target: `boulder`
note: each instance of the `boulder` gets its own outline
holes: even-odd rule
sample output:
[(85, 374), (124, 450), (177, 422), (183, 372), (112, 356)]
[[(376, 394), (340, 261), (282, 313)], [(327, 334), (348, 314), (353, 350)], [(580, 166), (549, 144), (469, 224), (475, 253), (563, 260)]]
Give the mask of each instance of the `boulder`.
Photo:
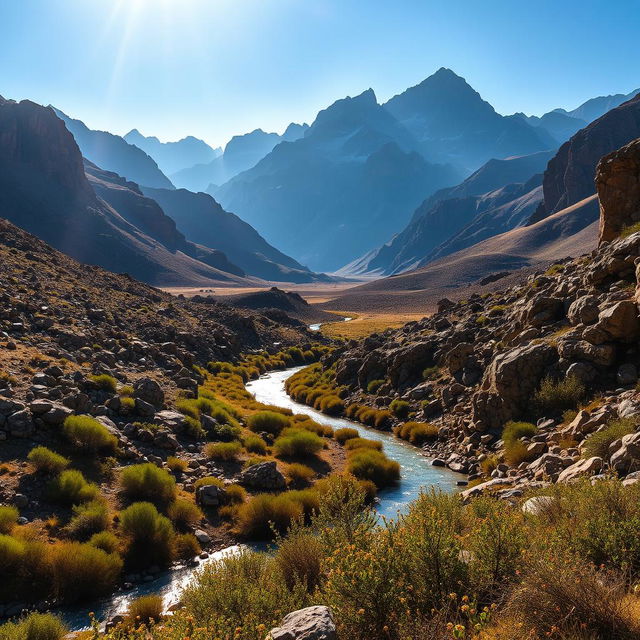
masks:
[(225, 495), (225, 489), (216, 485), (204, 485), (197, 488), (196, 497), (197, 502), (203, 506), (218, 506), (224, 503)]
[(614, 363), (616, 355), (616, 350), (614, 345), (610, 344), (605, 344), (595, 345), (585, 340), (565, 339), (561, 339), (558, 343), (558, 352), (563, 359), (570, 361), (585, 361), (602, 366), (610, 366)]
[(323, 606), (311, 606), (288, 614), (284, 618), (280, 626), (272, 629), (267, 636), (267, 640), (337, 640), (337, 632), (330, 608)]
[(554, 503), (554, 498), (550, 496), (535, 496), (528, 499), (522, 504), (522, 512), (526, 514), (537, 516), (543, 515), (548, 508)]
[(6, 423), (6, 428), (14, 437), (25, 438), (31, 436), (35, 429), (32, 418), (31, 412), (27, 409), (24, 409), (9, 416)]
[(635, 302), (628, 300), (622, 300), (600, 312), (597, 327), (614, 340), (626, 342), (632, 342), (636, 340), (640, 334), (640, 322), (638, 318), (638, 309)]
[(472, 397), (472, 418), (477, 428), (492, 429), (500, 428), (509, 420), (516, 417), (527, 409), (531, 398), (545, 374), (548, 366), (556, 360), (557, 356), (555, 349), (547, 343), (533, 343), (528, 345), (518, 347), (499, 354), (491, 363), (485, 373), (480, 390)]
[(157, 409), (161, 409), (164, 403), (164, 392), (158, 382), (148, 377), (144, 377), (137, 380), (134, 385), (134, 389), (135, 397), (140, 399), (152, 405)]
[(153, 417), (153, 422), (166, 427), (175, 433), (181, 433), (186, 425), (186, 420), (184, 415), (178, 412), (169, 410), (166, 410), (155, 413)]
[(58, 426), (64, 423), (65, 419), (69, 416), (73, 414), (73, 410), (62, 404), (52, 402), (49, 409), (40, 416), (45, 424), (53, 426)]
[(590, 476), (599, 473), (602, 469), (604, 464), (602, 458), (595, 456), (588, 459), (580, 460), (563, 470), (560, 474), (557, 481), (559, 483), (569, 483), (583, 476)]
[(616, 375), (618, 384), (622, 386), (627, 386), (636, 384), (638, 380), (638, 373), (637, 369), (635, 365), (631, 363), (626, 363), (619, 367)]
[(444, 364), (452, 375), (464, 368), (467, 359), (473, 352), (473, 345), (466, 342), (460, 342), (453, 347), (444, 357)]
[(621, 474), (625, 475), (632, 471), (640, 470), (640, 433), (632, 433), (622, 437), (620, 446), (611, 456), (610, 463), (612, 468)]
[(249, 487), (264, 490), (279, 490), (284, 489), (286, 485), (286, 481), (284, 476), (278, 469), (275, 461), (254, 464), (241, 473), (240, 478), (240, 482)]
[(593, 324), (597, 321), (599, 313), (599, 300), (596, 296), (590, 295), (586, 295), (578, 298), (570, 305), (567, 314), (570, 323), (574, 325), (582, 324), (587, 325)]
[(564, 307), (563, 301), (559, 298), (546, 296), (541, 294), (531, 299), (524, 308), (521, 313), (521, 319), (524, 323), (536, 327), (540, 327), (549, 324), (559, 318), (562, 314)]

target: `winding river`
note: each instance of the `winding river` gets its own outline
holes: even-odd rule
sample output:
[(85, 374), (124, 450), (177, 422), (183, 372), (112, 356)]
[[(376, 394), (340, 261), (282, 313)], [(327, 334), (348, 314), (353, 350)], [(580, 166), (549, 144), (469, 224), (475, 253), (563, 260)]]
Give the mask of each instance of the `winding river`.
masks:
[[(292, 400), (285, 392), (285, 380), (304, 367), (297, 367), (268, 373), (246, 385), (247, 390), (251, 392), (259, 402), (291, 409), (296, 413), (306, 414), (318, 422), (335, 428), (348, 427), (357, 429), (363, 437), (372, 438), (382, 441), (386, 455), (401, 465), (401, 483), (397, 486), (380, 492), (377, 510), (382, 517), (393, 518), (404, 511), (424, 487), (437, 486), (446, 491), (454, 491), (460, 476), (444, 468), (431, 466), (430, 460), (422, 454), (420, 450), (397, 438), (393, 434), (376, 430), (346, 419), (331, 417)], [(206, 560), (201, 561), (198, 567), (183, 567), (163, 574), (155, 580), (137, 585), (131, 590), (119, 593), (101, 602), (67, 609), (60, 612), (72, 631), (86, 629), (88, 622), (87, 611), (92, 609), (99, 620), (107, 620), (118, 614), (126, 611), (130, 602), (140, 596), (155, 593), (162, 595), (166, 607), (179, 600), (180, 593), (200, 568), (229, 554), (237, 553), (243, 545), (234, 545), (210, 555)]]

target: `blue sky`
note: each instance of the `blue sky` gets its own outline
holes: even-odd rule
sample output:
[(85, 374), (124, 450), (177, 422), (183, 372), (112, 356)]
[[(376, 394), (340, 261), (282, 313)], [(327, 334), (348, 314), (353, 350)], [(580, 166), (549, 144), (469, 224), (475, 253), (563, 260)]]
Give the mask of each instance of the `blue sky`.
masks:
[(231, 135), (258, 128), (280, 131), (291, 121), (312, 121), (318, 110), (339, 98), (373, 87), (380, 102), (445, 66), (463, 76), (501, 113), (520, 111), (539, 114), (558, 106), (572, 108), (594, 95), (627, 92), (640, 86), (640, 0), (481, 0), (131, 0), (0, 0), (0, 95), (54, 105), (91, 126), (122, 134), (134, 127), (165, 140), (193, 134), (213, 144), (224, 144)]

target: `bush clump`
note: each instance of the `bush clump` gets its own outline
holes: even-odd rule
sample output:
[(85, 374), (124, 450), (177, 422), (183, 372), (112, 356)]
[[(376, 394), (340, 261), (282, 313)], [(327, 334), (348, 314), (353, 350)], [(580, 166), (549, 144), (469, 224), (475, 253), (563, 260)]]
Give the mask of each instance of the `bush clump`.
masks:
[(169, 472), (150, 463), (127, 466), (122, 472), (120, 479), (121, 488), (129, 499), (134, 500), (150, 501), (156, 504), (167, 504), (176, 498), (176, 482)]
[(306, 465), (298, 463), (293, 463), (288, 465), (286, 471), (286, 475), (291, 482), (295, 484), (304, 484), (309, 482), (315, 475), (315, 471)]
[(609, 422), (603, 429), (592, 434), (583, 442), (583, 452), (586, 457), (600, 456), (604, 459), (608, 457), (610, 445), (615, 441), (635, 431), (637, 427), (637, 420), (632, 418), (622, 418)]
[(586, 390), (584, 385), (576, 376), (568, 376), (561, 380), (557, 381), (550, 377), (544, 378), (541, 383), (533, 398), (533, 405), (537, 416), (560, 416), (566, 410), (575, 409), (585, 396)]
[(420, 446), (426, 442), (437, 438), (438, 434), (438, 427), (429, 423), (417, 422), (413, 421), (409, 421), (402, 424), (396, 431), (396, 435), (402, 439), (406, 440), (415, 445)]
[(188, 467), (188, 461), (174, 456), (169, 456), (166, 461), (167, 468), (174, 473), (182, 473), (186, 471)]
[(256, 435), (248, 436), (244, 439), (244, 446), (247, 452), (256, 454), (261, 455), (265, 455), (267, 452), (267, 445), (265, 441), (260, 437)]
[(385, 381), (381, 379), (377, 379), (369, 382), (367, 386), (367, 392), (371, 394), (375, 394), (378, 390), (384, 383)]
[(58, 599), (67, 603), (82, 600), (86, 600), (106, 594), (113, 590), (120, 575), (123, 565), (122, 560), (117, 553), (109, 554), (93, 545), (73, 542), (56, 545), (53, 550), (51, 556), (54, 593)]
[(31, 613), (24, 618), (16, 622), (8, 622), (0, 627), (0, 640), (61, 640), (68, 634), (68, 629), (60, 618), (52, 614), (35, 613)]
[(92, 535), (89, 541), (89, 544), (108, 553), (108, 554), (117, 552), (120, 547), (120, 541), (114, 533), (104, 530), (106, 531), (101, 531)]
[(9, 505), (0, 505), (0, 534), (9, 534), (16, 524), (20, 513), (16, 507)]
[(161, 595), (152, 594), (143, 596), (137, 598), (130, 603), (127, 612), (128, 621), (136, 627), (141, 624), (146, 626), (153, 622), (160, 622), (163, 612), (163, 599)]
[(274, 449), (277, 455), (283, 457), (306, 457), (314, 455), (320, 451), (324, 445), (322, 438), (314, 433), (302, 429), (288, 428), (281, 433), (283, 434), (274, 441)]
[(177, 528), (184, 530), (194, 525), (203, 518), (202, 512), (196, 504), (187, 499), (179, 498), (170, 504), (167, 511), (167, 515)]
[(342, 428), (335, 431), (334, 438), (343, 446), (347, 440), (359, 437), (359, 431), (353, 428)]
[(357, 478), (363, 480), (370, 480), (379, 488), (394, 485), (399, 481), (400, 475), (400, 465), (395, 461), (389, 460), (382, 452), (367, 448), (360, 448), (352, 451), (349, 455), (347, 468), (350, 473)]
[(98, 375), (91, 375), (89, 378), (92, 383), (99, 389), (110, 392), (116, 393), (117, 389), (117, 380), (113, 377), (107, 374), (100, 374)]
[(529, 438), (536, 434), (537, 428), (534, 424), (525, 422), (510, 422), (505, 425), (502, 435), (505, 452), (505, 461), (512, 466), (516, 466), (522, 462), (528, 460), (530, 456), (525, 445), (521, 439), (526, 437)]
[(344, 447), (348, 450), (352, 450), (364, 448), (373, 449), (378, 451), (382, 451), (383, 445), (381, 441), (370, 439), (358, 437), (347, 440)]
[(225, 442), (209, 443), (205, 446), (204, 451), (205, 455), (210, 459), (213, 459), (227, 461), (234, 461), (238, 459), (238, 457), (242, 451), (242, 446), (240, 442), (236, 441), (229, 442)]
[(167, 564), (172, 559), (174, 531), (169, 519), (159, 513), (154, 505), (149, 502), (136, 502), (120, 513), (120, 524), (122, 532), (128, 537), (130, 543), (128, 556), (132, 564), (141, 565), (152, 563)]
[(103, 500), (95, 499), (88, 502), (74, 506), (73, 511), (74, 515), (69, 523), (65, 528), (67, 534), (71, 537), (83, 540), (93, 535), (106, 529), (109, 524), (109, 514), (107, 505)]
[(392, 401), (390, 405), (390, 409), (394, 416), (400, 419), (406, 419), (409, 415), (410, 410), (410, 406), (409, 402), (397, 398)]
[(64, 434), (68, 439), (81, 448), (89, 452), (95, 452), (101, 450), (115, 451), (117, 444), (117, 439), (110, 433), (106, 427), (97, 420), (90, 416), (82, 415), (74, 415), (66, 417), (63, 427)]
[(174, 558), (184, 560), (191, 560), (196, 556), (201, 553), (201, 548), (195, 536), (189, 533), (185, 533), (181, 534), (176, 534), (174, 537), (173, 554)]
[(250, 430), (257, 433), (266, 432), (277, 436), (284, 429), (290, 426), (290, 418), (282, 414), (271, 411), (260, 411), (248, 417), (247, 425)]
[(46, 474), (54, 474), (59, 473), (66, 469), (70, 462), (67, 458), (50, 450), (44, 446), (36, 446), (28, 453), (28, 459), (35, 467), (38, 472)]
[(51, 483), (49, 489), (49, 494), (52, 500), (69, 506), (75, 505), (95, 499), (99, 493), (99, 489), (97, 485), (88, 482), (80, 471), (76, 470), (65, 470), (56, 477)]

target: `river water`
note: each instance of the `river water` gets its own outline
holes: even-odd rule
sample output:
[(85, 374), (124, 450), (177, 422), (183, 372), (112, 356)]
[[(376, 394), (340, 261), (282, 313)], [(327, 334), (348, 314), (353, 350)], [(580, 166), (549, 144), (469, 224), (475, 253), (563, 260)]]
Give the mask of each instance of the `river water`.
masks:
[[(409, 503), (417, 498), (421, 489), (436, 486), (445, 491), (454, 491), (460, 476), (444, 468), (431, 466), (430, 460), (415, 447), (397, 438), (391, 433), (378, 431), (347, 419), (331, 417), (292, 400), (285, 392), (285, 380), (304, 367), (298, 367), (285, 370), (268, 373), (246, 385), (247, 390), (251, 392), (259, 402), (291, 409), (296, 413), (308, 415), (316, 421), (334, 428), (348, 427), (357, 429), (362, 436), (382, 441), (384, 451), (388, 457), (398, 462), (401, 468), (401, 481), (398, 486), (380, 491), (377, 510), (382, 517), (393, 518), (407, 510)], [(182, 590), (203, 566), (239, 551), (243, 545), (234, 545), (211, 555), (197, 567), (184, 567), (164, 573), (155, 580), (137, 585), (131, 590), (119, 593), (98, 603), (65, 609), (60, 613), (72, 630), (88, 629), (88, 610), (93, 611), (99, 620), (108, 620), (117, 614), (126, 612), (130, 602), (143, 595), (159, 594), (163, 596), (165, 607), (178, 601)]]

